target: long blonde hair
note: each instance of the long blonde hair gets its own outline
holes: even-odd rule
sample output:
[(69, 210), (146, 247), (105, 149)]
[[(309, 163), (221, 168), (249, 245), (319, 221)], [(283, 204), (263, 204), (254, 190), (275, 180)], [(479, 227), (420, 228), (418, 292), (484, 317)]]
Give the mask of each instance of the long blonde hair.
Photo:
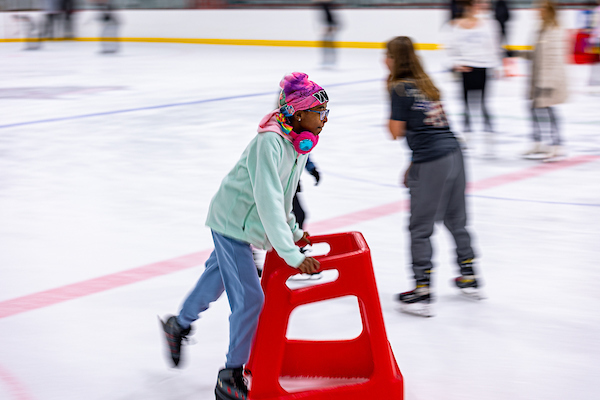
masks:
[(551, 27), (558, 27), (559, 25), (557, 18), (557, 12), (555, 4), (552, 0), (541, 0), (539, 5), (540, 9), (543, 9), (542, 30)]
[(392, 89), (397, 83), (404, 81), (411, 80), (424, 95), (430, 100), (436, 101), (440, 100), (440, 92), (425, 72), (414, 50), (414, 45), (411, 39), (405, 36), (400, 36), (390, 40), (387, 44), (387, 56), (393, 60), (393, 66), (388, 77), (388, 89)]

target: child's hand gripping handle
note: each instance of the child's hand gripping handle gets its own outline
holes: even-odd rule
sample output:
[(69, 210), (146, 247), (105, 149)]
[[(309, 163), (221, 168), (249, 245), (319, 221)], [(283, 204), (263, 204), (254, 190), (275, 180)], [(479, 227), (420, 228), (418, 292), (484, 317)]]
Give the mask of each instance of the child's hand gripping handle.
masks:
[[(312, 257), (306, 257), (304, 261), (297, 268), (303, 273), (308, 274), (313, 274), (317, 273), (320, 266), (320, 262)], [(308, 232), (304, 232), (303, 237), (295, 243), (300, 247), (304, 247), (307, 245), (312, 245), (312, 241), (310, 239)]]

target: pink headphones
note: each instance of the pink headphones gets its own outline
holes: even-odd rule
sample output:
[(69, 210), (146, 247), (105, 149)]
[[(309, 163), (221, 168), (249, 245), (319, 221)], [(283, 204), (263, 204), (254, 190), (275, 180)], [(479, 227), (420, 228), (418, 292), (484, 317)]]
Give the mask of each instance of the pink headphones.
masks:
[[(319, 140), (318, 136), (309, 131), (304, 131), (299, 134), (293, 131), (289, 131), (288, 135), (296, 151), (300, 154), (308, 154), (317, 144)], [(285, 105), (280, 108), (280, 112), (286, 117), (292, 117), (294, 113), (294, 108), (290, 105)]]
[(317, 144), (319, 140), (318, 136), (309, 131), (304, 131), (299, 134), (292, 131), (288, 134), (292, 140), (292, 143), (296, 151), (300, 154), (308, 154)]

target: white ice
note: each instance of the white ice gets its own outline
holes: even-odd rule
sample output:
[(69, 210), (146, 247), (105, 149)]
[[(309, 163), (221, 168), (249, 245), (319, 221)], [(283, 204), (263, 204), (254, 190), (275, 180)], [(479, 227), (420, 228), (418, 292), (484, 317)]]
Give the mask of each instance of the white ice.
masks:
[[(362, 231), (370, 247), (388, 338), (404, 377), (406, 400), (598, 399), (600, 367), (600, 99), (588, 86), (589, 65), (569, 65), (570, 101), (557, 107), (569, 159), (583, 161), (528, 175), (543, 163), (519, 157), (531, 142), (525, 76), (497, 79), (490, 82), (490, 106), (496, 129), (496, 158), (483, 157), (484, 133), (473, 132), (466, 158), (470, 183), (501, 176), (493, 187), (473, 189), (468, 198), (470, 226), (488, 299), (477, 303), (461, 298), (449, 282), (456, 273), (451, 236), (439, 225), (433, 238), (435, 267), (436, 317), (427, 319), (399, 313), (393, 295), (412, 287), (406, 211), (400, 211), (377, 218), (353, 219), (367, 209), (408, 199), (407, 189), (398, 184), (410, 156), (405, 142), (392, 142), (386, 130), (388, 111), (382, 50), (341, 49), (336, 68), (320, 68), (320, 49), (124, 43), (120, 54), (101, 55), (97, 43), (49, 42), (39, 51), (23, 51), (21, 43), (3, 43), (0, 47), (0, 312), (15, 311), (14, 299), (146, 265), (213, 249), (209, 229), (203, 226), (210, 199), (255, 132), (258, 121), (274, 107), (279, 79), (287, 72), (303, 71), (328, 90), (330, 118), (312, 157), (323, 177), (318, 187), (310, 175), (304, 174), (302, 198), (313, 234), (328, 233), (327, 220), (348, 214), (347, 222), (333, 231)], [(204, 268), (200, 260), (194, 267), (64, 301), (0, 317), (0, 400), (95, 400), (210, 399), (228, 346), (228, 304), (224, 295), (195, 324), (194, 344), (184, 347), (185, 365), (180, 369), (169, 368), (157, 317), (175, 313)], [(361, 329), (354, 298), (309, 306), (293, 315), (288, 336), (313, 339), (354, 337)], [(460, 132), (462, 109), (459, 84), (443, 71), (443, 53), (422, 52), (424, 63), (444, 94), (445, 107), (454, 128)]]

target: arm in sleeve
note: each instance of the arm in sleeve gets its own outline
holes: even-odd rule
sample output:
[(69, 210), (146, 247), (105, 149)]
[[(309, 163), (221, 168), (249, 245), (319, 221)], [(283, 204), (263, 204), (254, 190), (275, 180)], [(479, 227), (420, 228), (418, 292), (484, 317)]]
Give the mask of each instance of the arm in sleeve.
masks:
[[(277, 252), (290, 266), (297, 267), (304, 261), (305, 257), (295, 244), (295, 238), (298, 234), (302, 236), (303, 232), (298, 228), (294, 216), (293, 220), (286, 216), (284, 204), (284, 193), (285, 189), (282, 184), (278, 173), (279, 165), (284, 162), (281, 144), (273, 138), (266, 135), (260, 135), (255, 149), (248, 154), (248, 170), (253, 189), (253, 193), (259, 217), (269, 241)], [(294, 167), (291, 163), (290, 169)]]
[(310, 156), (307, 156), (307, 159), (305, 169), (314, 177), (316, 182), (315, 184), (318, 185), (320, 180), (320, 173), (315, 164), (311, 161)]
[(391, 91), (391, 107), (390, 120), (401, 121), (407, 121), (410, 108), (412, 105), (412, 98), (406, 93), (406, 89), (404, 83), (398, 83)]
[(458, 29), (454, 26), (450, 26), (450, 29), (447, 35), (444, 45), (451, 70), (457, 65), (461, 65), (462, 61), (460, 51), (460, 44), (458, 38)]
[(389, 129), (393, 139), (395, 140), (404, 137), (406, 133), (406, 122), (408, 119), (408, 115), (412, 102), (412, 97), (407, 96), (404, 84), (400, 83), (391, 90), (391, 113), (389, 121)]
[(310, 172), (316, 169), (316, 168), (315, 164), (311, 161), (310, 156), (308, 156), (307, 159), (306, 167), (305, 167), (308, 172)]

